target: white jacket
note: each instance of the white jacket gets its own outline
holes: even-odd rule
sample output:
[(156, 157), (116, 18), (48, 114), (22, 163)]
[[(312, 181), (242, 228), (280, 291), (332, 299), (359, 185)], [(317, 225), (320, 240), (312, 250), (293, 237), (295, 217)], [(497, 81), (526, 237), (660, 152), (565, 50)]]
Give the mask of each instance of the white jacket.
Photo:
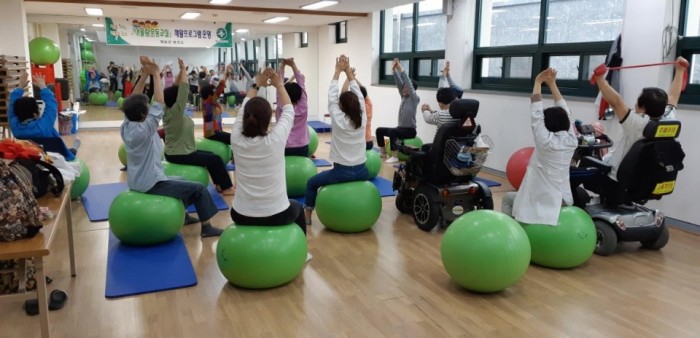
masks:
[[(532, 119), (532, 128), (535, 141), (535, 150), (531, 158), (523, 181), (513, 206), (513, 217), (520, 222), (534, 224), (557, 225), (562, 202), (571, 205), (573, 201), (569, 179), (569, 170), (572, 157), (578, 143), (571, 125), (568, 131), (551, 132), (545, 128), (542, 101), (531, 103)], [(570, 116), (569, 110), (564, 100), (555, 102), (555, 106), (564, 108)]]

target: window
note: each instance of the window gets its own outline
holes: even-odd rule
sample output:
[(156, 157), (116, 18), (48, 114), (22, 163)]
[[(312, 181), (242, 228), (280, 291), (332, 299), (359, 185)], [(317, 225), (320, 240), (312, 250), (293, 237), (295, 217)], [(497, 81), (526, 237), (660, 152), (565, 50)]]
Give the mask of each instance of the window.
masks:
[(399, 58), (402, 65), (410, 77), (422, 85), (437, 85), (439, 72), (444, 61), (445, 37), (447, 19), (443, 11), (443, 0), (426, 0), (415, 3), (399, 6), (381, 11), (380, 48), (380, 83), (390, 84), (394, 82), (391, 67), (393, 58)]
[(678, 55), (682, 56), (688, 60), (690, 67), (688, 77), (688, 84), (680, 99), (680, 103), (700, 104), (700, 0), (683, 0), (681, 4), (681, 26), (678, 34), (684, 38), (678, 41), (677, 51)]
[(592, 69), (604, 61), (613, 40), (621, 33), (622, 23), (623, 0), (479, 0), (477, 7), (476, 47), (474, 54), (473, 88), (478, 89), (509, 90), (527, 92), (531, 90), (532, 78), (543, 69), (550, 67), (557, 69), (561, 90), (564, 94), (579, 96), (596, 96), (597, 89), (589, 85), (587, 80)]
[(308, 33), (306, 32), (301, 32), (297, 34), (299, 34), (300, 48), (304, 48), (308, 47)]
[(335, 28), (335, 37), (336, 43), (347, 43), (347, 21), (342, 21), (333, 24)]

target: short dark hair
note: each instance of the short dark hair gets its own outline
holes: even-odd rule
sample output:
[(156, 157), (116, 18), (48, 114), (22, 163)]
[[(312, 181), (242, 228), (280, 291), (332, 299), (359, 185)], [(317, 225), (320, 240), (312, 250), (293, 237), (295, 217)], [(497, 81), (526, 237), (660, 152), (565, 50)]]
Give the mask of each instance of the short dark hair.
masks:
[(450, 88), (439, 88), (436, 94), (436, 98), (439, 103), (445, 104), (449, 104), (456, 99), (455, 92)]
[(21, 122), (34, 118), (39, 112), (39, 108), (36, 100), (32, 97), (22, 97), (13, 102), (13, 109), (14, 113)]
[(205, 100), (211, 96), (215, 94), (213, 85), (207, 84), (200, 88), (200, 98), (201, 96), (202, 100)]
[(637, 102), (637, 106), (645, 108), (645, 112), (650, 118), (655, 119), (660, 117), (664, 114), (666, 107), (668, 103), (668, 98), (667, 93), (663, 90), (659, 88), (655, 87), (647, 87), (643, 88), (642, 92), (638, 98)]
[(360, 86), (360, 90), (363, 95), (363, 96), (365, 99), (369, 97), (368, 96), (366, 88), (364, 86)]
[(546, 128), (551, 132), (566, 131), (571, 127), (567, 112), (564, 108), (560, 107), (550, 107), (544, 110), (544, 123)]
[(203, 71), (199, 72), (199, 78), (201, 79), (205, 79), (207, 75), (207, 73)]
[(300, 85), (298, 83), (294, 82), (289, 82), (291, 83), (285, 83), (284, 86), (291, 100), (292, 104), (296, 104), (301, 97), (302, 95), (302, 89)]
[(243, 128), (242, 133), (244, 136), (253, 138), (259, 136), (265, 136), (267, 133), (272, 115), (272, 109), (268, 101), (261, 97), (253, 97), (247, 101), (245, 106), (243, 108), (244, 112), (243, 117)]
[(349, 117), (352, 123), (356, 130), (362, 126), (362, 112), (359, 99), (357, 95), (350, 91), (346, 91), (341, 94), (339, 98), (339, 106), (344, 113)]
[(411, 79), (411, 82), (415, 91), (416, 89), (417, 91), (418, 87), (417, 82), (415, 80)]
[(149, 106), (149, 97), (144, 94), (133, 94), (125, 99), (122, 106), (123, 111), (129, 121), (142, 121), (145, 115), (148, 114)]
[(170, 108), (176, 103), (179, 89), (179, 85), (176, 84), (171, 86), (164, 89), (164, 102), (166, 107)]

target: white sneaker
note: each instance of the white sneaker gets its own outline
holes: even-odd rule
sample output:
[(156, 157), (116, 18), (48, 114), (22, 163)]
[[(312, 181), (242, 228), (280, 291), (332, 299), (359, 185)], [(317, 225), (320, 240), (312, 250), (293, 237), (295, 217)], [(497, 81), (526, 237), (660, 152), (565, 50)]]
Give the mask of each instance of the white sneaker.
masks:
[(396, 163), (400, 161), (399, 160), (397, 157), (393, 157), (393, 156), (391, 157), (385, 161), (385, 163), (390, 164)]
[(311, 255), (308, 251), (307, 254), (306, 258), (305, 263), (310, 261), (313, 258), (312, 253)]

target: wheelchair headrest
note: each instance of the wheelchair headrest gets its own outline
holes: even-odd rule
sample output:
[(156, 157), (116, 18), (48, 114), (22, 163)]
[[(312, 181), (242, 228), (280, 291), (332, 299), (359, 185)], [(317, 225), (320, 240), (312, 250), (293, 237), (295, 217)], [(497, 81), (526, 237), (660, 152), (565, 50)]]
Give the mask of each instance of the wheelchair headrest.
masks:
[(463, 120), (470, 117), (475, 118), (478, 112), (479, 105), (479, 101), (472, 99), (459, 99), (452, 102), (449, 108), (449, 112), (452, 117), (456, 119)]
[(674, 139), (678, 137), (680, 133), (681, 127), (680, 121), (674, 120), (661, 120), (663, 121), (650, 120), (646, 126), (643, 132), (643, 136), (647, 139), (667, 139), (669, 138)]

